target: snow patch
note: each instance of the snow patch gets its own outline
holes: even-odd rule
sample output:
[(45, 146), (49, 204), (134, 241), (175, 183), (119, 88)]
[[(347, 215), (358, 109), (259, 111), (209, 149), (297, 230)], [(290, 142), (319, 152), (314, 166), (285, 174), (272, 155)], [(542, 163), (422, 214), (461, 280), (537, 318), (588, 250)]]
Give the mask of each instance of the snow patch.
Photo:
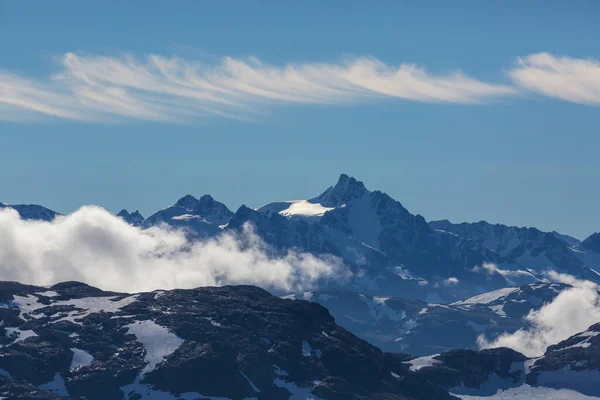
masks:
[(70, 348), (73, 353), (73, 357), (71, 363), (70, 370), (72, 371), (82, 366), (86, 366), (91, 364), (94, 359), (92, 355), (83, 350), (75, 348)]
[(61, 397), (68, 397), (69, 394), (65, 386), (65, 381), (63, 377), (62, 377), (60, 373), (55, 373), (53, 380), (47, 383), (40, 385), (39, 388), (41, 389), (50, 391)]
[(13, 344), (22, 341), (30, 337), (34, 337), (38, 336), (34, 331), (30, 330), (21, 331), (20, 329), (11, 327), (7, 327), (6, 330), (7, 336), (17, 335), (11, 344)]
[(321, 356), (321, 350), (317, 349), (313, 349), (308, 342), (303, 340), (302, 343), (302, 353), (304, 357), (309, 357), (313, 355), (313, 352), (319, 359)]
[(489, 304), (500, 299), (509, 295), (510, 294), (520, 290), (518, 287), (508, 287), (485, 293), (469, 298), (465, 300), (452, 303), (452, 305), (478, 304)]
[(456, 396), (464, 400), (518, 400), (522, 399), (537, 400), (591, 400), (598, 399), (598, 397), (589, 397), (571, 390), (565, 389), (557, 390), (545, 387), (534, 387), (527, 385), (523, 385), (518, 387), (505, 390), (499, 390), (496, 394), (489, 396), (479, 396), (463, 395), (452, 393)]
[(152, 320), (145, 321), (137, 321), (131, 324), (124, 326), (128, 329), (128, 333), (135, 335), (138, 342), (142, 343), (146, 351), (145, 358), (147, 365), (142, 371), (141, 376), (153, 370), (157, 364), (163, 361), (163, 359), (171, 354), (180, 347), (184, 341), (164, 327), (158, 325)]
[(430, 367), (436, 364), (442, 363), (441, 362), (441, 361), (434, 358), (435, 357), (439, 356), (439, 354), (434, 355), (416, 358), (407, 362), (411, 366), (409, 367), (411, 371), (417, 371), (421, 369), (421, 368)]

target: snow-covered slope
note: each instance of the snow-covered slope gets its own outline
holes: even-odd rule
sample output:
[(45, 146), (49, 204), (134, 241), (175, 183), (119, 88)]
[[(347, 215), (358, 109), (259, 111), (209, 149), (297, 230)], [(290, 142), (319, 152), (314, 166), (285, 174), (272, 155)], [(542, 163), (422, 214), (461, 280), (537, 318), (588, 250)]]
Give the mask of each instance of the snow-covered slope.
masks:
[(259, 212), (268, 214), (277, 213), (285, 217), (292, 219), (300, 219), (309, 222), (317, 221), (328, 211), (334, 209), (330, 207), (325, 207), (320, 203), (309, 200), (293, 200), (291, 201), (273, 202), (258, 208), (257, 211)]

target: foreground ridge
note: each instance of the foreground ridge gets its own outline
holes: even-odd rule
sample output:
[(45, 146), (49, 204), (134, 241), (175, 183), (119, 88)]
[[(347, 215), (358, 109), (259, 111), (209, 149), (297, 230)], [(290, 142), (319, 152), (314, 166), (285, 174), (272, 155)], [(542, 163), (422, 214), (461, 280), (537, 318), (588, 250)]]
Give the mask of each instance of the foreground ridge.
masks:
[(248, 286), (213, 287), (132, 294), (108, 292), (77, 282), (65, 282), (47, 288), (24, 285), (14, 282), (0, 282), (2, 335), (0, 353), (0, 395), (14, 398), (25, 392), (38, 399), (53, 399), (60, 397), (95, 399), (195, 399), (199, 398), (238, 399), (287, 399), (291, 398), (338, 399), (452, 399), (446, 391), (411, 372), (403, 362), (408, 356), (387, 354), (359, 339), (337, 325), (326, 309), (315, 303), (280, 299), (259, 288)]

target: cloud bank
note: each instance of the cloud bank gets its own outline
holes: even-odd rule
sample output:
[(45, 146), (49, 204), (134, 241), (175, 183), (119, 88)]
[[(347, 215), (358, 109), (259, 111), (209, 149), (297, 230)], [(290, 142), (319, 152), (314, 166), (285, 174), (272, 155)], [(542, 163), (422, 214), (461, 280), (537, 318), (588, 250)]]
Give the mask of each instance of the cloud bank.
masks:
[(307, 253), (291, 252), (281, 256), (270, 255), (270, 248), (247, 226), (241, 234), (228, 233), (214, 239), (190, 244), (181, 232), (166, 228), (154, 228), (142, 231), (98, 207), (85, 207), (72, 214), (55, 218), (54, 222), (23, 221), (13, 209), (0, 210), (0, 279), (39, 285), (48, 285), (63, 281), (77, 280), (108, 290), (127, 292), (233, 284), (251, 284), (278, 291), (291, 292), (309, 289), (320, 279), (345, 279), (348, 273), (341, 261), (333, 256), (318, 257)]
[(523, 88), (540, 94), (582, 104), (600, 105), (600, 62), (592, 59), (582, 59), (567, 57), (559, 57), (546, 53), (537, 53), (518, 59), (517, 66), (507, 72), (514, 83)]
[(59, 72), (47, 79), (38, 80), (0, 71), (0, 119), (14, 119), (36, 115), (86, 121), (124, 119), (170, 122), (186, 121), (203, 116), (214, 116), (230, 118), (254, 119), (266, 111), (264, 107), (289, 104), (342, 104), (379, 98), (397, 98), (413, 101), (435, 103), (479, 103), (516, 93), (515, 89), (506, 85), (487, 83), (468, 76), (459, 71), (443, 75), (430, 74), (424, 68), (410, 64), (390, 65), (372, 57), (357, 57), (337, 63), (289, 63), (282, 66), (268, 65), (256, 58), (240, 59), (227, 57), (216, 63), (206, 63), (179, 58), (150, 55), (140, 60), (132, 56), (112, 57), (67, 53), (57, 59)]
[(519, 330), (511, 334), (506, 333), (489, 342), (482, 334), (478, 339), (479, 348), (486, 348), (509, 347), (530, 357), (542, 356), (548, 347), (587, 329), (594, 324), (600, 322), (600, 297), (598, 285), (588, 281), (580, 281), (573, 277), (568, 275), (549, 272), (548, 275), (551, 280), (571, 284), (573, 288), (562, 291), (553, 301), (543, 306), (537, 311), (533, 310), (524, 318), (530, 324), (530, 328)]

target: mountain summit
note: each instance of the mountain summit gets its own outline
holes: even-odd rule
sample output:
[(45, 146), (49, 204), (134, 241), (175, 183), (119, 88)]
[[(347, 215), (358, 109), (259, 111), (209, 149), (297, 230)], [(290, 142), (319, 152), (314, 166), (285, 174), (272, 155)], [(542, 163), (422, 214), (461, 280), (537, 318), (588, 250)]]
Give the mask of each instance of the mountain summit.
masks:
[(117, 215), (117, 217), (121, 217), (126, 222), (134, 226), (138, 226), (142, 224), (144, 220), (144, 218), (138, 210), (134, 211), (133, 213), (129, 213), (126, 209), (122, 209)]
[(360, 198), (369, 192), (361, 181), (356, 180), (356, 179), (345, 174), (341, 174), (338, 181), (335, 186), (330, 187), (324, 192), (316, 198), (309, 200), (309, 202), (318, 203), (326, 207), (338, 207), (350, 201)]

